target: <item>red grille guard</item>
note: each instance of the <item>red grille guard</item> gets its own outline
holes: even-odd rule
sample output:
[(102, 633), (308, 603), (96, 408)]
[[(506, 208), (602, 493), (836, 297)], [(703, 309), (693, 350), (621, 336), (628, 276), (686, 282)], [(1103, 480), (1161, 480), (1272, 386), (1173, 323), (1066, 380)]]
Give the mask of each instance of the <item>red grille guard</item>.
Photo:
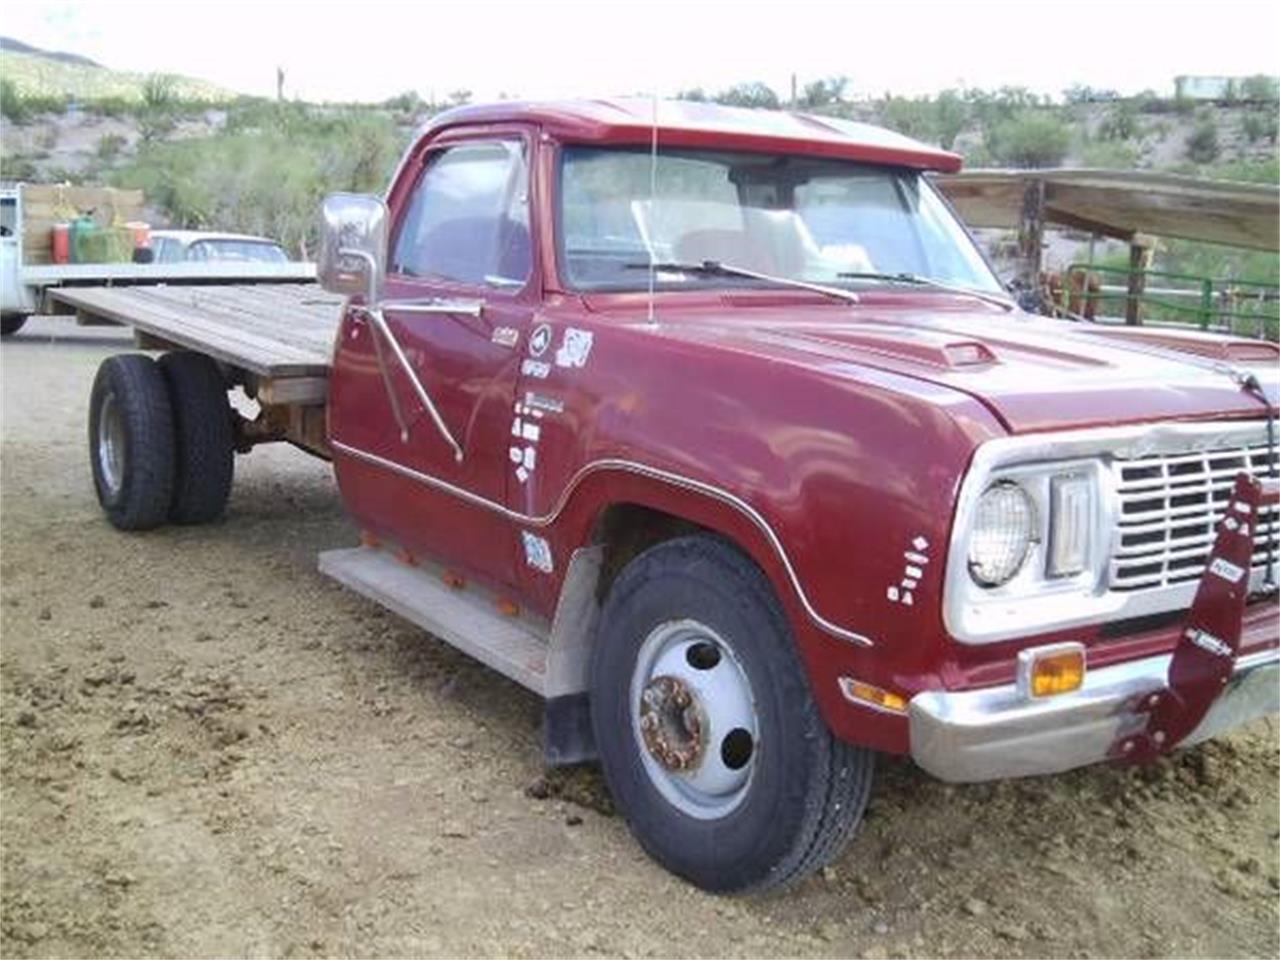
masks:
[[(1114, 758), (1147, 763), (1170, 751), (1196, 729), (1232, 677), (1240, 642), (1254, 547), (1253, 533), (1264, 505), (1280, 504), (1280, 480), (1257, 480), (1247, 474), (1238, 474), (1228, 505), (1169, 666), (1165, 689), (1144, 696), (1134, 713), (1146, 714), (1146, 724), (1137, 732), (1118, 738), (1110, 752)], [(1271, 522), (1280, 522), (1279, 514)]]

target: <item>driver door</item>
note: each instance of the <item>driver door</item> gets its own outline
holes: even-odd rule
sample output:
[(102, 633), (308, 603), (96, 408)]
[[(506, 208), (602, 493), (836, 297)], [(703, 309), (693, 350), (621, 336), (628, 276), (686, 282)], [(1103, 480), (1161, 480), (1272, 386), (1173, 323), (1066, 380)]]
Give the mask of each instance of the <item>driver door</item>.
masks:
[[(339, 355), (360, 341), (360, 355), (346, 362), (347, 389), (358, 376), (370, 410), (379, 399), (380, 414), (342, 423), (341, 434), (358, 437), (389, 464), (379, 485), (385, 490), (373, 507), (380, 515), (376, 525), (398, 542), (484, 580), (513, 585), (517, 531), (504, 512), (514, 396), (523, 340), (536, 302), (529, 225), (529, 142), (522, 133), (462, 138), (436, 144), (414, 161), (416, 181), (403, 197), (393, 229), (382, 310), (388, 329), (419, 382), (413, 382), (375, 331), (343, 341)], [(438, 419), (422, 401), (423, 393), (435, 408)]]

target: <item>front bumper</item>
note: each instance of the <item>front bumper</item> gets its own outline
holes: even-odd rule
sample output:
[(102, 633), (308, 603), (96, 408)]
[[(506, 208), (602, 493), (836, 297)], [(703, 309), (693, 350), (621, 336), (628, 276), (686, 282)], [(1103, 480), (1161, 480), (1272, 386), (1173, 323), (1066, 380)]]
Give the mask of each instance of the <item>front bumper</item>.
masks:
[[(910, 752), (918, 765), (940, 779), (958, 783), (1055, 773), (1107, 759), (1116, 742), (1143, 729), (1147, 715), (1137, 709), (1145, 696), (1166, 689), (1172, 653), (1088, 671), (1082, 688), (1073, 693), (1033, 700), (1022, 695), (1015, 684), (962, 692), (930, 691), (915, 696), (909, 704)], [(1239, 655), (1230, 681), (1184, 744), (1199, 742), (1258, 717), (1280, 711), (1280, 647)]]

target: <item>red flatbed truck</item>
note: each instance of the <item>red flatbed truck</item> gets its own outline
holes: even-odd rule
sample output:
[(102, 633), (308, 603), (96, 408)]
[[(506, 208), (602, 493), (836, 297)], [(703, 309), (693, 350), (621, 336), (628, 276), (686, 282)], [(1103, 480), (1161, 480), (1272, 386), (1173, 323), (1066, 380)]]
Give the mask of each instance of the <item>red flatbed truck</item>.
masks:
[[(1050, 320), (1018, 310), (926, 175), (958, 168), (960, 158), (880, 130), (826, 118), (635, 100), (466, 107), (437, 116), (408, 149), (384, 200), (338, 195), (326, 202), (321, 282), (247, 309), (212, 300), (139, 309), (134, 291), (57, 293), (82, 310), (108, 310), (166, 356), (123, 356), (104, 361), (90, 403), (90, 447), (98, 495), (112, 523), (127, 529), (214, 519), (226, 505), (234, 451), (281, 439), (332, 460), (344, 503), (363, 531), (361, 546), (322, 553), (321, 569), (546, 698), (546, 754), (553, 763), (598, 758), (616, 802), (643, 846), (664, 865), (708, 890), (737, 891), (785, 883), (832, 860), (863, 814), (877, 751), (911, 755), (926, 771), (955, 782), (1051, 773), (1110, 758), (1145, 759), (1277, 710), (1280, 657), (1275, 589), (1277, 509), (1266, 479), (1276, 471), (1277, 347), (1266, 342)], [(251, 423), (230, 412), (225, 391), (236, 384), (258, 399), (263, 413)]]

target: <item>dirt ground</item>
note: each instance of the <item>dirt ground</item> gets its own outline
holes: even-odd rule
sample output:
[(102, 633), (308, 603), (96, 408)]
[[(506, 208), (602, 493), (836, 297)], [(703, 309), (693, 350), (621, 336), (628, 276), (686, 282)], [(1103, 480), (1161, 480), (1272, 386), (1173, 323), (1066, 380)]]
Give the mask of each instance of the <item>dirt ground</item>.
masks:
[(1054, 778), (958, 788), (935, 782), (902, 760), (883, 760), (866, 824), (834, 867), (782, 894), (730, 900), (701, 894), (649, 863), (616, 815), (595, 769), (546, 774), (540, 763), (535, 697), (317, 574), (316, 551), (355, 542), (325, 465), (281, 446), (242, 457), (228, 516), (222, 524), (125, 536), (106, 525), (93, 497), (86, 453), (84, 413), (98, 360), (129, 345), (127, 336), (40, 319), (3, 345), (3, 451), (0, 469), (0, 837), (2, 856), (0, 955), (553, 956), (1277, 956), (1280, 952), (1280, 728), (1273, 719), (1144, 771), (1096, 768)]

